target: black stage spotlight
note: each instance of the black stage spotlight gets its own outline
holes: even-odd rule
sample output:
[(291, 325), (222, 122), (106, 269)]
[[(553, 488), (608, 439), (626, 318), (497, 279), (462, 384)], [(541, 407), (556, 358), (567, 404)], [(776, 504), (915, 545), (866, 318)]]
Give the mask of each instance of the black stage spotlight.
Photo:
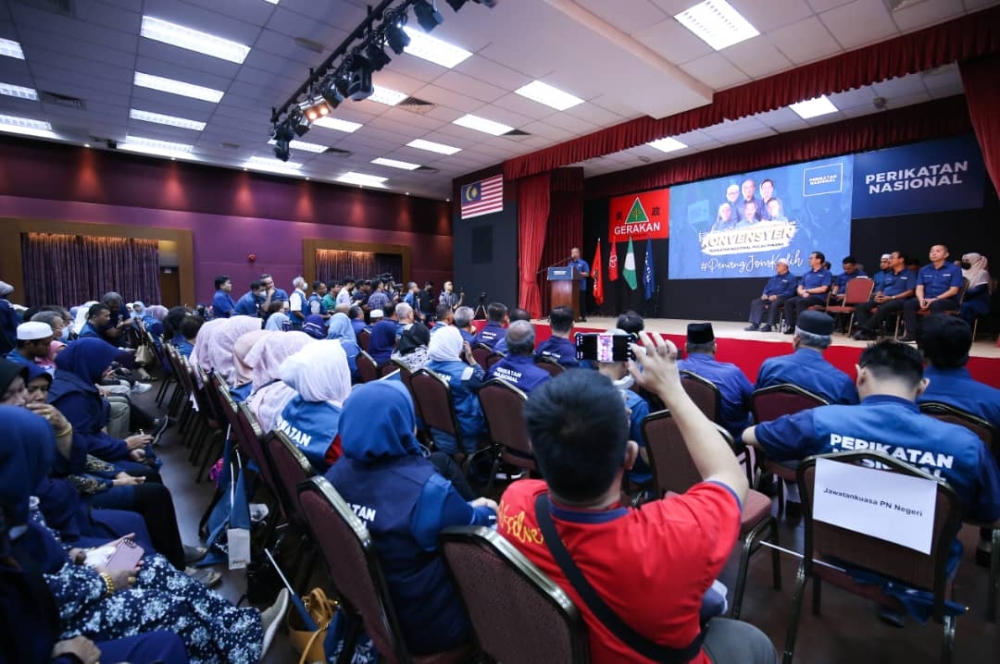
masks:
[(387, 23), (384, 28), (384, 32), (387, 42), (390, 47), (397, 55), (402, 54), (410, 42), (410, 38), (403, 30), (404, 21), (393, 18), (393, 20)]
[(289, 122), (289, 118), (283, 121), (274, 125), (272, 132), (272, 137), (279, 142), (288, 142), (294, 139), (295, 137), (294, 125)]
[(347, 89), (348, 96), (355, 101), (360, 101), (369, 97), (374, 91), (372, 79), (372, 67), (370, 62), (366, 59), (362, 57), (355, 57), (353, 61), (353, 65)]
[(466, 0), (447, 0), (448, 4), (452, 7), (455, 12), (459, 11), (463, 5), (468, 1)]
[(304, 136), (310, 129), (309, 125), (310, 120), (306, 118), (301, 108), (297, 106), (290, 110), (285, 122), (288, 126), (288, 130), (300, 137)]
[(443, 22), (443, 17), (440, 12), (436, 9), (436, 6), (427, 0), (416, 0), (413, 6), (418, 22), (425, 32), (430, 32), (436, 27)]
[(325, 100), (319, 99), (321, 100), (310, 100), (307, 104), (303, 106), (303, 111), (306, 119), (310, 123), (314, 122), (319, 119), (330, 114), (332, 109)]
[(335, 75), (330, 75), (319, 85), (319, 93), (331, 109), (335, 109), (344, 101), (345, 97), (339, 86), (340, 82)]
[(375, 40), (368, 44), (365, 49), (365, 56), (371, 64), (374, 71), (380, 71), (391, 62), (391, 58), (384, 52), (384, 40)]
[(284, 140), (276, 140), (275, 145), (273, 150), (276, 158), (280, 159), (282, 161), (287, 162), (290, 156), (290, 149), (289, 142)]

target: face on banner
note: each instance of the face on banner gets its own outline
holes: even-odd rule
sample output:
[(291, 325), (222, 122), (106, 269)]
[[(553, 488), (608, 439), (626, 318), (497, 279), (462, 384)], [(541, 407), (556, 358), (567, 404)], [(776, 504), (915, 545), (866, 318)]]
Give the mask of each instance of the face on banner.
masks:
[(774, 274), (777, 259), (788, 259), (793, 274), (800, 275), (809, 269), (808, 258), (811, 252), (820, 251), (833, 258), (849, 255), (850, 245), (853, 156), (771, 168), (766, 170), (677, 186), (671, 189), (669, 267), (669, 279), (692, 279), (768, 277)]

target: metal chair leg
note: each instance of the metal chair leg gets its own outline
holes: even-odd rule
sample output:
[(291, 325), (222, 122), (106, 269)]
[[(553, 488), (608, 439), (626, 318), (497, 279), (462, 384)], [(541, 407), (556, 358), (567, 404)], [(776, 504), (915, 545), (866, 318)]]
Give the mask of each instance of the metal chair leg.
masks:
[(951, 664), (953, 659), (956, 625), (956, 616), (945, 616), (943, 624), (944, 632), (944, 637), (942, 649), (942, 656), (941, 658), (942, 664)]
[[(773, 585), (774, 589), (780, 591), (782, 588), (782, 584), (780, 564), (780, 552), (775, 548), (771, 548), (773, 580)], [(778, 522), (777, 519), (771, 519), (771, 528), (770, 541), (776, 546), (780, 546)]]
[(987, 619), (991, 622), (996, 623), (997, 596), (1000, 585), (1000, 528), (996, 528), (992, 530), (991, 539), (991, 557), (989, 575), (989, 583), (987, 597)]
[(813, 614), (820, 617), (821, 613), (822, 581), (817, 575), (813, 580), (813, 595), (812, 602)]
[(802, 603), (807, 579), (805, 573), (804, 563), (800, 563), (797, 573), (796, 580), (796, 585), (792, 603), (793, 609), (791, 620), (786, 636), (786, 642), (782, 660), (783, 664), (791, 664), (793, 658), (799, 623), (801, 616)]

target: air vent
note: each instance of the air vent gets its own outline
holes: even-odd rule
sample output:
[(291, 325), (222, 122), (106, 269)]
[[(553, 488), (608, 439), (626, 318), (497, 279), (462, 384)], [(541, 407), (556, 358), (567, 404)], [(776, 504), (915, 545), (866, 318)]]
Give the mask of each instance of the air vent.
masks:
[(509, 137), (519, 137), (530, 136), (531, 134), (522, 130), (518, 129), (514, 129), (509, 132), (502, 134), (502, 136)]
[(347, 158), (353, 155), (351, 151), (330, 147), (322, 154), (326, 154), (341, 158)]
[(44, 103), (52, 104), (81, 110), (85, 110), (87, 106), (85, 101), (79, 98), (48, 91), (39, 91), (39, 100)]
[(238, 144), (227, 142), (221, 143), (221, 147), (231, 150), (238, 150), (242, 147)]
[(422, 114), (426, 113), (436, 107), (436, 104), (414, 97), (409, 97), (401, 101), (397, 106), (398, 108), (402, 108), (411, 112)]
[(296, 37), (294, 40), (295, 44), (304, 49), (315, 53), (320, 54), (324, 51), (324, 45), (312, 40), (302, 37)]
[(14, 0), (16, 3), (32, 7), (45, 11), (76, 18), (75, 0)]
[(427, 166), (421, 166), (415, 170), (415, 172), (426, 173), (431, 174), (438, 173), (439, 169)]

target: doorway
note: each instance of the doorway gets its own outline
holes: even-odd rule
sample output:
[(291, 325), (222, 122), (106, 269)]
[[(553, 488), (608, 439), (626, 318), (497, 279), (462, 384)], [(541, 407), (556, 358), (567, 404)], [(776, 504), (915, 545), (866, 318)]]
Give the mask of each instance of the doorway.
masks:
[(178, 268), (170, 267), (164, 267), (160, 269), (159, 280), (161, 299), (161, 304), (169, 309), (169, 308), (181, 305), (180, 286), (180, 278)]

